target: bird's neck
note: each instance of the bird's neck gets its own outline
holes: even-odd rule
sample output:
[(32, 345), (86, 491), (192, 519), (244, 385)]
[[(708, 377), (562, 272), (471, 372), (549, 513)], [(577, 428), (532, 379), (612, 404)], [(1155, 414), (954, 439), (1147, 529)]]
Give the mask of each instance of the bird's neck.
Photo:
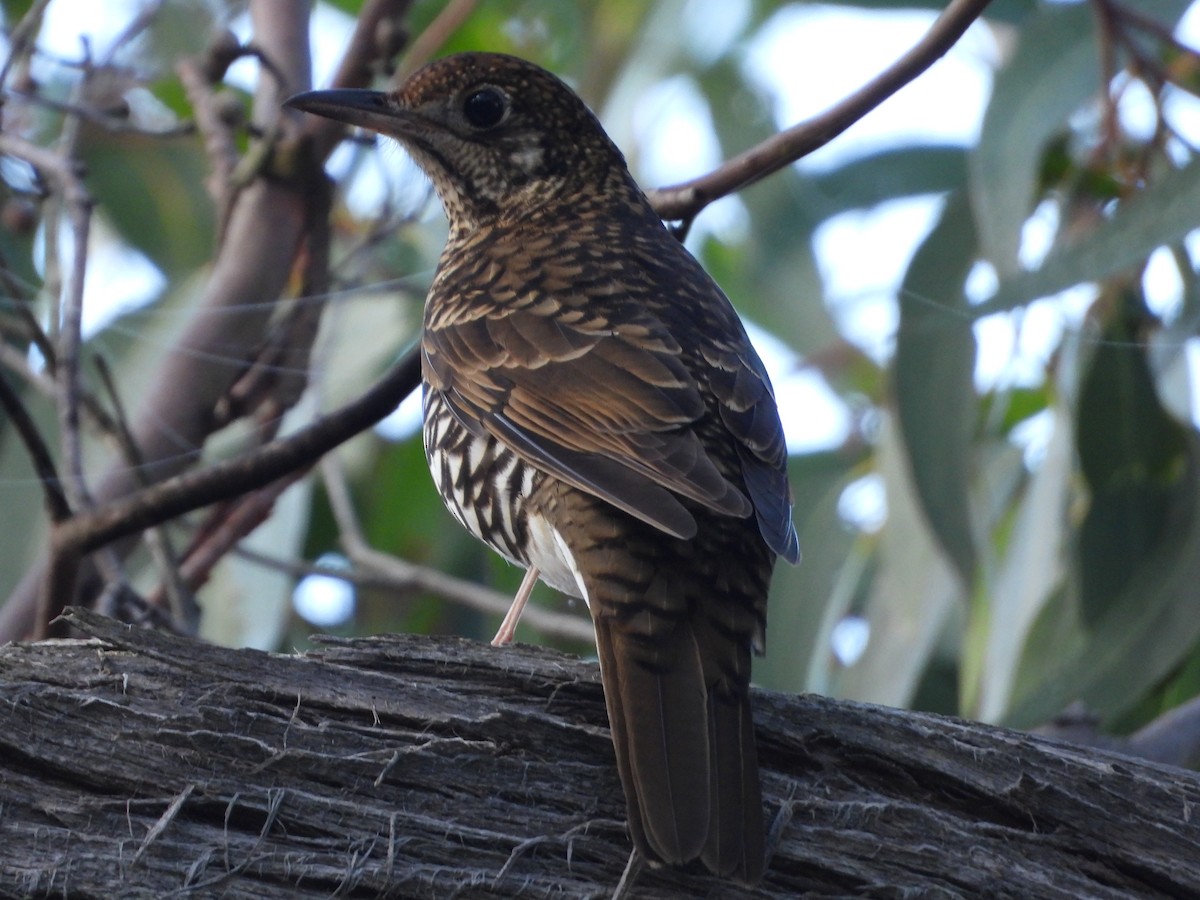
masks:
[(501, 205), (468, 205), (444, 201), (450, 224), (449, 246), (472, 243), (480, 232), (532, 229), (551, 223), (557, 226), (577, 218), (600, 216), (604, 218), (659, 220), (645, 195), (627, 171), (615, 169), (599, 184), (580, 185), (577, 178), (540, 179), (510, 194)]

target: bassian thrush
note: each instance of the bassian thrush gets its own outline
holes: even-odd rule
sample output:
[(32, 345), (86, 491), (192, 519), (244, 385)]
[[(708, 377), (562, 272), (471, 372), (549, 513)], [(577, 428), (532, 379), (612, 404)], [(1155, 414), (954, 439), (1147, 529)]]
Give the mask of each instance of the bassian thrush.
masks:
[(699, 857), (712, 872), (755, 884), (764, 870), (763, 813), (749, 696), (752, 651), (763, 650), (768, 584), (776, 556), (798, 560), (783, 437), (769, 379), (727, 297), (663, 225), (594, 115), (563, 82), (529, 62), (497, 54), (467, 53), (436, 61), (414, 74), (394, 94), (361, 90), (315, 91), (288, 100), (289, 106), (379, 132), (400, 141), (432, 181), (449, 218), (449, 236), (427, 300), (422, 341), (425, 451), (438, 489), (457, 521), (495, 550), (565, 594), (586, 600), (593, 619), (603, 684), (632, 841), (650, 861), (681, 865)]

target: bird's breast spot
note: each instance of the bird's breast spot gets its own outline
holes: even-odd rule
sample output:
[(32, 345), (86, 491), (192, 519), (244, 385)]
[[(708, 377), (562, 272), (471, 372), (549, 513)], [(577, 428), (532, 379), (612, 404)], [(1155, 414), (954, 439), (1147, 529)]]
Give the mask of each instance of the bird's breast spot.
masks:
[(528, 556), (530, 565), (538, 568), (542, 580), (553, 588), (569, 596), (581, 598), (589, 604), (587, 591), (581, 574), (571, 551), (558, 531), (540, 515), (532, 514), (528, 520)]

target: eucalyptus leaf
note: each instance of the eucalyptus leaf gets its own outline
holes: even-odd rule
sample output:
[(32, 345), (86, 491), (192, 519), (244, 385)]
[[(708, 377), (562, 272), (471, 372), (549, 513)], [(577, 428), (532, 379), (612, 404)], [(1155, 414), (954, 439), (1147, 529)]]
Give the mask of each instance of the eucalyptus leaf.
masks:
[(977, 556), (969, 497), (972, 470), (971, 441), (977, 415), (974, 383), (975, 339), (962, 288), (975, 251), (975, 234), (965, 199), (958, 193), (949, 199), (938, 224), (917, 250), (901, 287), (900, 317), (893, 368), (894, 402), (918, 499), (933, 531), (955, 564), (965, 585), (973, 583)]
[(887, 499), (887, 521), (880, 535), (877, 568), (867, 601), (860, 612), (870, 627), (870, 639), (862, 659), (833, 678), (831, 687), (836, 696), (899, 707), (908, 706), (934, 653), (948, 619), (963, 593), (961, 578), (938, 541), (934, 537), (914, 489), (898, 428), (889, 416), (881, 427), (876, 466), (884, 480)]
[(1200, 195), (1200, 159), (1194, 159), (1182, 168), (1164, 172), (1131, 198), (1118, 204), (1113, 212), (1092, 229), (1073, 241), (1056, 247), (1037, 270), (1014, 273), (1002, 279), (996, 295), (974, 310), (980, 316), (1022, 305), (1038, 298), (1054, 294), (1080, 283), (1100, 281), (1142, 263), (1157, 247), (1179, 242), (1188, 234), (1200, 227), (1200, 211), (1197, 200)]
[(839, 500), (856, 467), (844, 455), (829, 453), (794, 457), (788, 465), (795, 503), (795, 515), (803, 557), (799, 565), (793, 566), (780, 562), (776, 566), (768, 608), (767, 653), (753, 665), (755, 682), (771, 689), (792, 692), (809, 691), (828, 692), (834, 663), (830, 640), (831, 629), (845, 614), (857, 596), (858, 580), (847, 570), (846, 559), (863, 539), (839, 516)]
[(1017, 49), (1009, 62), (996, 75), (991, 99), (985, 114), (980, 138), (969, 159), (971, 200), (983, 254), (1003, 277), (1016, 270), (1023, 225), (1035, 205), (1043, 150), (1049, 138), (1064, 127), (1067, 117), (1098, 91), (1098, 65), (1094, 10), (1086, 4), (1046, 4), (1029, 17), (1019, 33)]
[(184, 275), (211, 258), (214, 248), (216, 217), (214, 206), (204, 186), (209, 169), (199, 142), (196, 138), (169, 138), (129, 133), (112, 133), (90, 128), (85, 130), (79, 151), (88, 168), (87, 185), (111, 223), (128, 243), (145, 254), (169, 277)]
[(1173, 493), (1179, 489), (1179, 476), (1185, 465), (1186, 438), (1184, 429), (1161, 405), (1147, 356), (1148, 348), (1136, 338), (1148, 316), (1140, 296), (1128, 289), (1113, 292), (1110, 320), (1094, 350), (1082, 383), (1078, 406), (1078, 450), (1081, 467), (1091, 493), (1090, 505), (1080, 528), (1078, 555), (1081, 607), (1085, 623), (1094, 623), (1107, 613), (1135, 573), (1162, 543)]
[(1194, 432), (1186, 435), (1186, 466), (1172, 492), (1162, 541), (1147, 555), (1099, 620), (1090, 626), (1085, 623), (1078, 595), (1071, 591), (1062, 591), (1044, 608), (1027, 641), (1012, 705), (1005, 721), (1015, 727), (1029, 727), (1045, 722), (1073, 701), (1082, 701), (1089, 710), (1109, 720), (1131, 707), (1151, 688), (1174, 669), (1200, 638), (1200, 514), (1196, 501), (1200, 487), (1200, 442)]
[(1007, 710), (1029, 631), (1046, 602), (1053, 596), (1065, 577), (1064, 557), (1068, 534), (1067, 508), (1072, 494), (1074, 432), (1069, 411), (1061, 402), (1051, 407), (1051, 434), (1041, 461), (1014, 510), (1007, 540), (997, 542), (997, 559), (987, 595), (976, 600), (969, 629), (980, 636), (967, 641), (963, 669), (975, 675), (964, 677), (964, 714), (986, 721), (999, 721)]
[(868, 208), (895, 198), (944, 193), (962, 187), (966, 176), (967, 153), (962, 147), (947, 145), (908, 145), (872, 153), (847, 162), (839, 167), (808, 177), (814, 199), (815, 213), (824, 219), (851, 209)]

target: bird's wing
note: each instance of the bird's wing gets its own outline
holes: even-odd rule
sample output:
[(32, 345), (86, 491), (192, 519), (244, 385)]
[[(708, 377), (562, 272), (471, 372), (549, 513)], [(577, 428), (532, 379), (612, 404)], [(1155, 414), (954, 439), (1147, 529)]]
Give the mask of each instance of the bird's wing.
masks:
[(753, 505), (764, 540), (775, 553), (792, 563), (798, 562), (800, 554), (798, 538), (792, 518), (792, 496), (786, 470), (787, 450), (769, 379), (761, 361), (751, 348), (747, 340), (735, 346), (708, 345), (704, 352), (709, 368), (708, 386), (718, 400), (722, 421), (735, 438), (745, 488)]
[(707, 413), (704, 397), (680, 357), (681, 349), (661, 324), (649, 317), (632, 324), (608, 327), (587, 318), (564, 315), (562, 308), (507, 308), (488, 315), (438, 325), (427, 323), (423, 344), (425, 376), (430, 389), (439, 391), (465, 428), (494, 435), (528, 461), (674, 536), (693, 537), (697, 523), (676, 497), (685, 497), (720, 513), (743, 518), (755, 510), (749, 498), (721, 472), (707, 452), (694, 426)]

